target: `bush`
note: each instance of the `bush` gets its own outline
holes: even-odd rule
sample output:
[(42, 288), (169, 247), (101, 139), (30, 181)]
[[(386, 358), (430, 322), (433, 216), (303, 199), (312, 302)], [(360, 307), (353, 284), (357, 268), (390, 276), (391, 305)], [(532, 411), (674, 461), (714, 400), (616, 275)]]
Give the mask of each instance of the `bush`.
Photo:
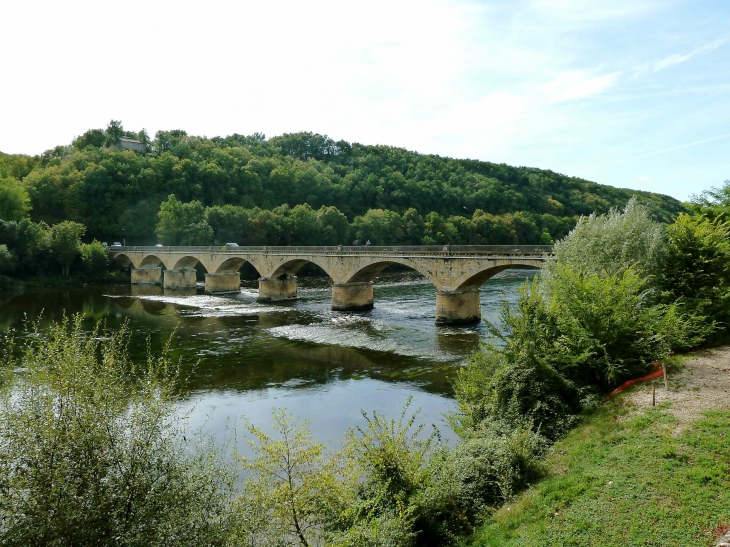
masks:
[(599, 396), (624, 381), (645, 374), (651, 370), (653, 362), (668, 356), (674, 347), (694, 345), (702, 340), (693, 319), (682, 314), (677, 304), (657, 304), (648, 297), (646, 278), (639, 275), (632, 266), (609, 275), (604, 273), (581, 273), (568, 266), (559, 265), (551, 272), (548, 292), (539, 280), (523, 286), (515, 310), (505, 305), (501, 315), (501, 330), (493, 327), (492, 331), (501, 345), (489, 345), (472, 357), (467, 367), (459, 372), (456, 391), (460, 412), (454, 420), (460, 433), (465, 434), (486, 422), (499, 421), (517, 428), (530, 421), (550, 440), (560, 438), (575, 422), (577, 415), (596, 401)]
[(3, 363), (23, 367), (22, 378), (6, 382), (0, 394), (0, 543), (5, 546), (46, 545), (119, 545), (132, 546), (224, 544), (227, 534), (227, 506), (231, 498), (232, 477), (223, 470), (213, 452), (199, 449), (184, 436), (184, 430), (175, 414), (173, 390), (177, 369), (164, 356), (133, 366), (126, 351), (129, 340), (127, 327), (104, 338), (98, 328), (89, 334), (82, 330), (80, 317), (52, 326), (47, 333), (34, 329), (17, 362), (7, 353)]
[(450, 452), (443, 468), (442, 481), (447, 481), (456, 486), (459, 507), (464, 508), (466, 516), (472, 523), (477, 522), (488, 513), (489, 509), (501, 505), (544, 474), (544, 465), (542, 459), (547, 452), (548, 443), (546, 439), (533, 431), (530, 423), (523, 427), (511, 428), (492, 423), (489, 427), (483, 428), (466, 438)]
[(92, 276), (97, 278), (103, 276), (107, 271), (109, 261), (106, 250), (102, 244), (95, 239), (91, 244), (82, 244), (80, 248), (82, 262), (87, 273)]
[(703, 216), (691, 216), (682, 213), (667, 229), (667, 251), (658, 280), (664, 299), (669, 302), (677, 302), (689, 313), (695, 314), (708, 330), (718, 325), (723, 329), (727, 326), (730, 310), (730, 225), (717, 219), (712, 221)]
[(613, 208), (605, 215), (593, 214), (587, 217), (580, 217), (575, 227), (568, 236), (555, 244), (553, 257), (546, 265), (545, 271), (548, 279), (557, 267), (568, 266), (580, 272), (611, 274), (632, 266), (639, 272), (652, 274), (657, 271), (664, 251), (663, 226), (651, 219), (649, 209), (632, 198), (623, 211)]
[(0, 244), (0, 273), (8, 273), (14, 270), (15, 266), (15, 258), (11, 252), (8, 249), (7, 245), (3, 244)]
[(241, 500), (244, 518), (241, 523), (244, 530), (244, 545), (279, 545), (283, 544), (320, 545), (327, 530), (350, 501), (340, 463), (340, 455), (326, 457), (324, 445), (313, 441), (307, 423), (300, 423), (282, 410), (274, 411), (273, 426), (275, 437), (250, 424), (246, 427), (256, 440), (249, 442), (255, 457), (241, 458), (244, 468), (250, 473), (244, 482), (244, 492)]

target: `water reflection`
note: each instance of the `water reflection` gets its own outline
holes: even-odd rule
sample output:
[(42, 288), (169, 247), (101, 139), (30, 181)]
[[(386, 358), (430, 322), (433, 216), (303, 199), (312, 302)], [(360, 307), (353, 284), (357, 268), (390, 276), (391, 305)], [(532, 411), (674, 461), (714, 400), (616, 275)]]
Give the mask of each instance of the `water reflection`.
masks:
[[(240, 294), (218, 296), (205, 294), (199, 289), (167, 290), (155, 285), (117, 285), (67, 289), (41, 289), (14, 296), (0, 296), (0, 326), (22, 328), (23, 314), (35, 319), (43, 310), (42, 325), (58, 320), (65, 314), (85, 313), (85, 326), (90, 328), (101, 319), (112, 329), (128, 320), (135, 342), (129, 347), (134, 359), (145, 359), (148, 351), (159, 352), (173, 334), (172, 357), (183, 362), (188, 395), (183, 407), (193, 406), (192, 420), (220, 437), (227, 424), (243, 415), (263, 425), (269, 423), (271, 407), (286, 407), (302, 418), (309, 419), (316, 437), (324, 440), (341, 439), (345, 429), (361, 420), (360, 409), (377, 409), (393, 416), (398, 413), (409, 395), (414, 397), (414, 408), (422, 407), (421, 421), (444, 426), (442, 414), (453, 408), (452, 383), (455, 371), (489, 333), (484, 325), (468, 328), (437, 327), (434, 323), (435, 291), (431, 285), (411, 276), (381, 276), (375, 288), (375, 309), (366, 313), (334, 312), (330, 309), (331, 292), (326, 279), (300, 279), (300, 300), (278, 305), (257, 303), (255, 283), (246, 284)], [(498, 317), (501, 300), (514, 300), (514, 288), (534, 274), (528, 271), (510, 271), (484, 285), (482, 292), (482, 313), (493, 323)]]

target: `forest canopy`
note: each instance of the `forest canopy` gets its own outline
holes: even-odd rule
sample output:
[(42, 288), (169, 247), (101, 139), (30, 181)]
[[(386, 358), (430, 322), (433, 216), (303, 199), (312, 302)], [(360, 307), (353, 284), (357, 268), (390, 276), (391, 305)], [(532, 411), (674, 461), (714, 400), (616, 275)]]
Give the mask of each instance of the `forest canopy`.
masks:
[[(549, 243), (566, 235), (581, 214), (605, 213), (613, 207), (624, 207), (633, 195), (648, 206), (657, 221), (668, 222), (685, 208), (669, 196), (611, 187), (541, 169), (420, 154), (400, 148), (335, 141), (325, 135), (303, 132), (268, 138), (259, 133), (208, 138), (188, 135), (184, 130), (158, 131), (151, 140), (144, 129), (138, 132), (124, 130), (121, 122), (112, 121), (106, 129), (91, 129), (67, 145), (58, 146), (38, 156), (0, 154), (0, 186), (0, 194), (13, 195), (15, 216), (29, 211), (31, 221), (52, 225), (68, 220), (86, 225), (86, 238), (106, 241), (121, 240), (136, 244), (196, 242), (210, 244), (234, 240), (241, 244), (353, 244), (371, 240), (373, 244), (467, 243)], [(164, 219), (163, 202), (169, 203), (167, 209), (195, 216), (187, 233), (183, 219)], [(123, 137), (142, 141), (144, 152), (124, 150), (120, 145)], [(175, 238), (164, 235), (166, 223), (177, 226)], [(170, 197), (189, 208), (170, 207)]]

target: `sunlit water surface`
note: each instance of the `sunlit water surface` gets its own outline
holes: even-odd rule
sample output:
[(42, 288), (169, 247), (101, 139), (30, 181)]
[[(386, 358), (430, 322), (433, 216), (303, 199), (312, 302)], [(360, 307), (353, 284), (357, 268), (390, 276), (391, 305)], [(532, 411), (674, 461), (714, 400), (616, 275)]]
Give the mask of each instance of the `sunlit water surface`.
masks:
[[(169, 291), (156, 286), (109, 285), (72, 289), (37, 289), (18, 295), (0, 295), (0, 329), (16, 328), (21, 336), (25, 329), (24, 317), (35, 319), (42, 313), (42, 326), (64, 315), (83, 312), (87, 329), (101, 319), (112, 329), (128, 319), (134, 342), (131, 346), (132, 359), (145, 359), (148, 349), (156, 353), (173, 336), (172, 357), (181, 359), (188, 379), (181, 408), (193, 428), (200, 428), (220, 441), (228, 439), (245, 452), (242, 430), (244, 419), (268, 429), (273, 408), (285, 408), (297, 417), (308, 420), (315, 438), (334, 447), (339, 446), (348, 428), (365, 423), (360, 410), (398, 417), (410, 396), (413, 410), (420, 409), (419, 423), (438, 427), (444, 440), (454, 439), (443, 415), (456, 408), (451, 392), (454, 373), (489, 334), (484, 323), (471, 327), (437, 327), (434, 323), (435, 287), (410, 273), (382, 275), (375, 284), (375, 309), (367, 312), (335, 312), (330, 310), (331, 290), (322, 278), (299, 278), (299, 301), (276, 305), (256, 303), (256, 282), (245, 282), (240, 294), (207, 295), (200, 289)], [(483, 318), (497, 323), (502, 301), (515, 302), (515, 289), (535, 273), (524, 270), (509, 270), (488, 281), (482, 288), (481, 297)]]

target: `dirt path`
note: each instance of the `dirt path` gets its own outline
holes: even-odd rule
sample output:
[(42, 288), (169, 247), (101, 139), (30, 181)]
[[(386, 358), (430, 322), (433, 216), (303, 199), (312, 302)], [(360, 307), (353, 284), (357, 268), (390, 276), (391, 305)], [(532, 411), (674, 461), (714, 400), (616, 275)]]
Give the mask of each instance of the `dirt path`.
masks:
[(685, 428), (687, 424), (701, 417), (704, 411), (711, 410), (730, 409), (730, 346), (699, 352), (688, 357), (682, 370), (677, 374), (668, 373), (669, 392), (665, 392), (663, 378), (647, 382), (627, 395), (628, 401), (640, 407), (652, 406), (652, 387), (656, 384), (656, 404), (670, 401), (669, 411), (678, 419), (676, 434)]

